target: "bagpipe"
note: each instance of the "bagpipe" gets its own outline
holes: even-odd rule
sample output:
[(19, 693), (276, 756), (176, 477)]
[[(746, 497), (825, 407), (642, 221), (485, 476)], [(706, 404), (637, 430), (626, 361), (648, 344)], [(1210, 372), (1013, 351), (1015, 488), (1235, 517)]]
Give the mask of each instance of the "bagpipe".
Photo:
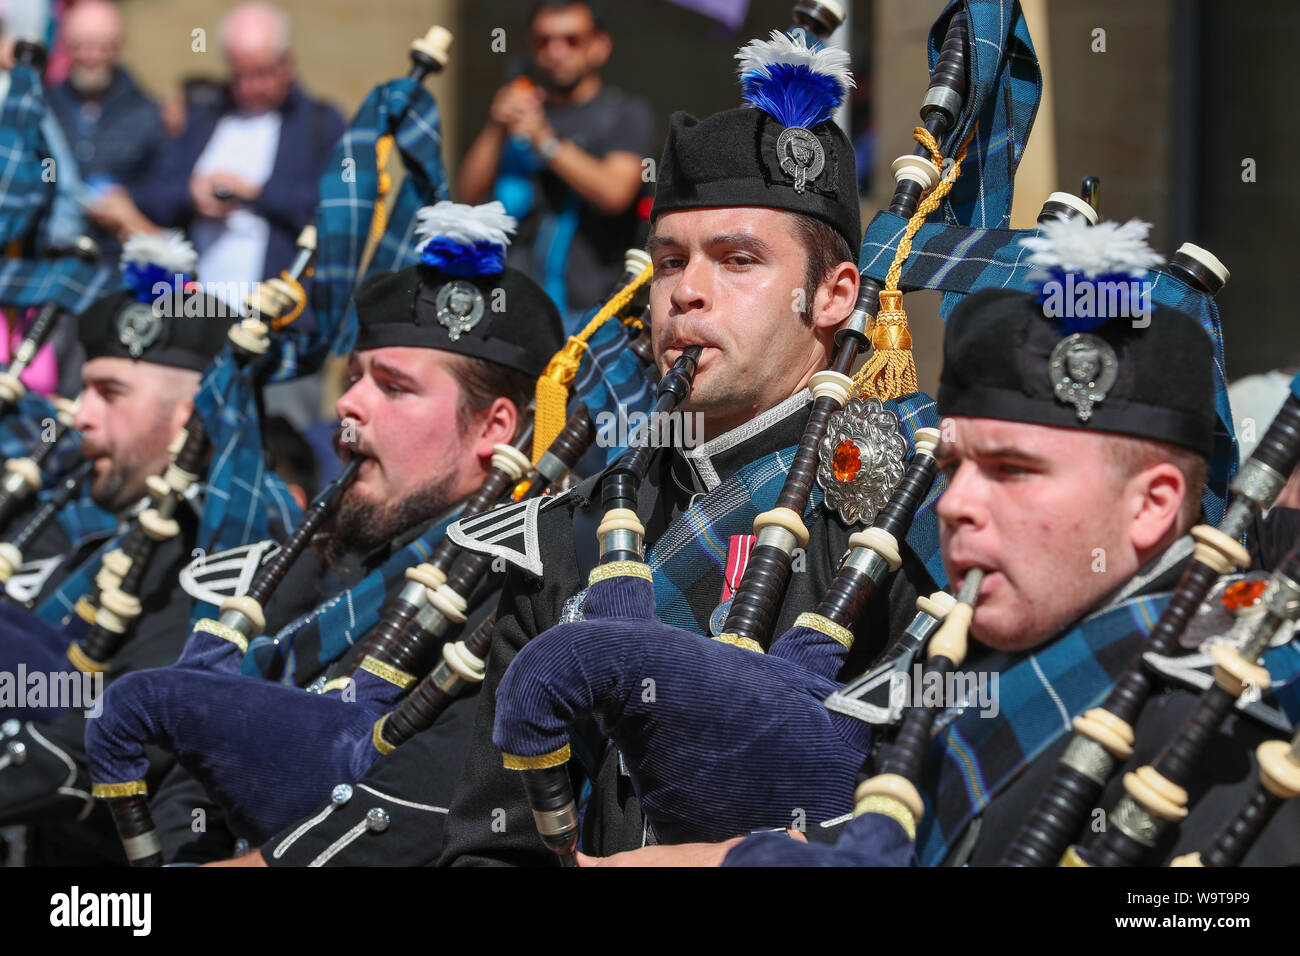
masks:
[(1273, 739), (1260, 745), (1256, 753), (1260, 774), (1257, 787), (1235, 815), (1220, 828), (1205, 851), (1192, 853), (1175, 859), (1171, 865), (1182, 866), (1232, 867), (1240, 865), (1269, 822), (1284, 803), (1300, 794), (1300, 730), (1289, 743)]
[[(87, 744), (95, 795), (108, 799), (130, 858), (135, 866), (159, 863), (145, 788), (145, 743), (163, 743), (229, 811), (233, 827), (242, 834), (264, 838), (313, 810), (337, 782), (358, 780), (379, 758), (433, 723), (463, 688), (481, 681), (491, 629), (490, 618), (460, 642), (446, 643), (449, 630), (466, 623), (466, 612), (486, 577), (492, 559), (463, 551), (449, 538), (440, 540), (426, 561), (405, 570), (405, 584), (358, 643), (350, 673), (325, 683), (319, 693), (247, 676), (249, 659), (265, 674), (278, 654), (273, 641), (247, 643), (247, 632), (210, 621), (199, 621), (179, 661), (171, 667), (122, 677), (104, 696), (104, 714), (88, 729)], [(523, 418), (514, 444), (495, 447), (489, 476), (461, 510), (462, 516), (490, 515), (491, 507), (502, 502), (524, 503), (557, 486), (588, 450), (595, 436), (591, 413), (578, 401), (565, 424), (545, 448), (536, 449), (536, 426)], [(630, 257), (620, 288), (597, 314), (619, 315), (649, 275), (640, 254)], [(431, 655), (441, 645), (442, 660), (430, 673)], [(523, 451), (534, 443), (535, 463)], [(232, 611), (243, 601), (233, 597)]]
[(46, 479), (43, 473), (43, 468), (72, 428), (73, 418), (76, 412), (76, 403), (56, 396), (51, 402), (55, 415), (53, 432), (47, 437), (43, 435), (29, 452), (21, 457), (6, 459), (4, 463), (4, 476), (0, 481), (0, 528), (10, 521), (30, 495), (38, 491), (44, 486)]
[[(211, 449), (206, 425), (196, 397), (196, 407), (169, 447), (172, 459), (162, 474), (147, 478), (148, 497), (143, 508), (115, 538), (98, 563), (92, 580), (88, 568), (68, 578), (48, 603), (58, 599), (71, 606), (73, 613), (65, 625), (14, 608), (15, 625), (20, 625), (23, 639), (5, 643), (4, 654), (21, 661), (29, 671), (66, 672), (70, 666), (83, 674), (107, 674), (116, 656), (130, 639), (142, 610), (142, 583), (159, 545), (182, 534), (176, 511), (207, 469), (205, 460)], [(251, 315), (231, 325), (227, 335), (231, 345), (230, 363), (237, 369), (258, 361), (270, 348), (268, 319), (273, 322), (286, 302), (263, 293)], [(19, 541), (0, 551), (0, 566), (5, 572), (36, 534), (61, 512), (42, 509), (40, 526), (33, 518), (19, 533)], [(310, 265), (315, 232), (309, 227), (299, 239), (301, 252), (284, 281), (298, 281)], [(47, 708), (15, 708), (9, 713), (23, 719), (47, 719), (54, 713)], [(56, 498), (66, 507), (72, 496), (67, 483)], [(78, 597), (66, 594), (85, 587)], [(247, 426), (239, 415), (238, 429)]]
[[(1285, 627), (1288, 635), (1300, 619), (1300, 543), (1295, 545), (1273, 573), (1258, 600), (1237, 609), (1238, 627), (1245, 631), (1238, 639), (1215, 644), (1208, 650), (1215, 663), (1212, 684), (1200, 696), (1196, 706), (1152, 763), (1123, 776), (1126, 793), (1108, 813), (1108, 825), (1086, 848), (1070, 847), (1062, 863), (1067, 866), (1137, 866), (1153, 852), (1162, 832), (1187, 817), (1189, 801), (1188, 785), (1212, 738), (1248, 688), (1255, 692), (1269, 689), (1272, 677), (1259, 660), (1280, 628)], [(1223, 839), (1227, 853), (1212, 860), (1241, 859), (1249, 848), (1251, 835), (1258, 836), (1267, 822), (1266, 808), (1276, 809), (1284, 798), (1274, 791), (1274, 798), (1246, 808), (1244, 826)], [(1283, 756), (1287, 748), (1282, 744), (1281, 755), (1272, 747), (1260, 762), (1265, 788), (1284, 789), (1287, 778), (1296, 783), (1296, 773)], [(1275, 768), (1281, 778), (1275, 785), (1268, 769)]]
[[(854, 310), (837, 334), (830, 368), (811, 377), (812, 410), (774, 507), (754, 520), (756, 541), (719, 633), (712, 641), (657, 621), (652, 571), (642, 554), (639, 526), (614, 471), (602, 485), (601, 564), (593, 570), (582, 603), (582, 620), (559, 625), (529, 642), (514, 659), (498, 690), (494, 738), (509, 769), (520, 770), (543, 840), (571, 864), (578, 836), (569, 778), (569, 726), (590, 715), (618, 749), (647, 819), (666, 842), (721, 839), (752, 828), (788, 824), (796, 810), (811, 819), (828, 819), (850, 804), (854, 781), (867, 752), (870, 735), (864, 724), (823, 707), (853, 640), (852, 629), (875, 588), (902, 563), (899, 548), (932, 484), (937, 430), (915, 429), (915, 454), (904, 474), (905, 440), (897, 433), (898, 417), (873, 396), (849, 398), (859, 389), (848, 373), (869, 340), (883, 359), (906, 343), (896, 286), (864, 277)], [(940, 175), (939, 142), (956, 130), (966, 91), (967, 17), (960, 9), (951, 18), (923, 106), (918, 150), (894, 163), (897, 188), (891, 207), (901, 215), (927, 214), (951, 188), (961, 164)], [(850, 551), (816, 613), (800, 615), (792, 629), (773, 642), (770, 635), (784, 596), (794, 550), (810, 540), (804, 517), (816, 481), (830, 502), (837, 485), (853, 485), (836, 502), (849, 523), (874, 522), (849, 538)], [(907, 376), (894, 375), (895, 395), (907, 394)], [(893, 369), (882, 365), (875, 377), (888, 379)]]
[(1117, 767), (1132, 754), (1136, 722), (1155, 687), (1155, 676), (1145, 661), (1146, 653), (1165, 656), (1176, 653), (1180, 638), (1219, 577), (1249, 563), (1249, 555), (1239, 542), (1254, 516), (1271, 505), (1300, 459), (1300, 379), (1298, 375), (1286, 400), (1256, 448), (1231, 483), (1234, 496), (1217, 528), (1202, 524), (1191, 530), (1196, 543), (1192, 558), (1142, 651), (1135, 655), (1102, 704), (1074, 720), (1074, 733), (1050, 784), (1003, 858), (1007, 864), (1047, 866), (1059, 863)]
[[(792, 844), (783, 834), (761, 833), (750, 837), (727, 854), (724, 866), (816, 865), (835, 866), (907, 866), (913, 857), (918, 823), (926, 812), (920, 789), (922, 766), (936, 719), (945, 708), (940, 694), (932, 705), (912, 687), (913, 703), (904, 709), (896, 737), (889, 745), (875, 744), (870, 760), (879, 768), (873, 775), (864, 763), (855, 792), (852, 819), (834, 844)], [(968, 632), (984, 571), (973, 569), (967, 575), (956, 598), (943, 592), (918, 600), (918, 614), (908, 631), (917, 652), (924, 648), (927, 661), (918, 686), (939, 685), (962, 665), (967, 651)]]

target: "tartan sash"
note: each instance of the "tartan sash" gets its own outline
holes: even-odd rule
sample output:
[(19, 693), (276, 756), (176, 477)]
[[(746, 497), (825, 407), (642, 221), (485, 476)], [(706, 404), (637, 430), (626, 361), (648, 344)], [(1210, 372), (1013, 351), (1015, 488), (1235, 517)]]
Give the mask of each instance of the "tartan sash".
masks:
[[(928, 223), (917, 232), (911, 252), (903, 267), (900, 283), (904, 289), (932, 289), (946, 292), (940, 314), (947, 316), (964, 295), (984, 288), (1035, 289), (1027, 277), (1035, 268), (1025, 261), (1028, 251), (1020, 243), (1020, 239), (1037, 234), (1037, 230), (988, 229)], [(1215, 300), (1198, 292), (1171, 275), (1152, 270), (1138, 280), (1150, 283), (1153, 304), (1175, 309), (1196, 319), (1212, 340), (1214, 358), (1215, 404), (1218, 418), (1207, 484), (1203, 494), (1203, 504), (1210, 524), (1215, 525), (1222, 519), (1229, 495), (1229, 484), (1238, 467), (1238, 451), (1227, 391), (1222, 329)], [(883, 282), (906, 226), (904, 218), (881, 211), (867, 227), (858, 264), (863, 273)]]
[(921, 790), (928, 809), (917, 830), (917, 852), (922, 865), (940, 865), (963, 830), (1021, 770), (1070, 730), (1072, 719), (1102, 701), (1127, 664), (1133, 650), (1132, 641), (1146, 638), (1171, 596), (1167, 593), (1135, 596), (1091, 616), (1041, 650), (1028, 655), (998, 674), (998, 714), (982, 716), (976, 707), (967, 707), (932, 739), (924, 764)]
[[(922, 865), (940, 865), (965, 827), (1025, 767), (1071, 729), (1072, 718), (1101, 703), (1125, 668), (1134, 648), (1126, 646), (1130, 640), (1146, 638), (1170, 599), (1170, 592), (1134, 597), (1091, 616), (1061, 638), (999, 674), (999, 713), (996, 717), (981, 717), (973, 707), (963, 711), (932, 740), (924, 765), (922, 791), (928, 808), (917, 832), (917, 851)], [(1267, 650), (1261, 659), (1271, 678), (1273, 698), (1293, 725), (1300, 714), (1300, 641), (1296, 640)], [(941, 804), (935, 814), (932, 799), (937, 791)]]
[[(649, 412), (654, 404), (655, 390), (647, 369), (628, 345), (629, 331), (618, 319), (611, 319), (593, 333), (581, 358), (578, 371), (571, 387), (571, 408), (578, 400), (586, 405), (594, 421), (603, 412), (624, 413)], [(624, 450), (617, 442), (605, 441), (603, 430), (598, 430), (598, 438), (589, 454), (600, 458), (600, 465), (587, 469), (593, 473), (614, 462)], [(584, 327), (598, 310), (599, 306), (590, 310), (580, 324)], [(593, 463), (584, 456), (583, 466)], [(597, 450), (605, 446), (603, 455)]]
[(441, 128), (438, 108), (431, 94), (412, 78), (404, 76), (373, 88), (337, 144), (319, 180), (320, 201), (317, 212), (318, 248), (311, 298), (313, 314), (338, 332), (336, 341), (332, 334), (324, 342), (333, 341), (335, 354), (347, 354), (356, 338), (356, 316), (351, 300), (358, 278), (378, 195), (382, 170), (377, 167), (376, 144), (381, 137), (392, 134), (406, 174), (388, 216), (386, 228), (374, 251), (368, 270), (397, 270), (417, 262), (413, 229), (415, 214), (419, 207), (450, 198), (441, 153)]
[(43, 90), (39, 75), (28, 67), (16, 63), (9, 72), (7, 92), (0, 106), (0, 244), (6, 245), (26, 238), (34, 231), (54, 196), (54, 181), (45, 175), (46, 167), (44, 160), (51, 155), (40, 128), (45, 109)]
[(52, 301), (65, 311), (75, 315), (84, 312), (97, 298), (125, 288), (123, 274), (114, 267), (89, 264), (69, 255), (53, 259), (16, 258), (0, 260), (0, 305), (32, 308)]
[(931, 71), (937, 63), (947, 27), (958, 6), (965, 6), (968, 15), (967, 42), (968, 93), (955, 129), (942, 146), (945, 157), (953, 155), (972, 128), (974, 132), (961, 175), (941, 206), (945, 221), (983, 227), (1003, 227), (1009, 223), (1013, 196), (1014, 176), (1029, 137), (1042, 92), (1042, 78), (1034, 48), (1018, 0), (954, 0), (939, 17), (929, 33), (928, 56)]
[[(94, 579), (100, 567), (104, 555), (121, 544), (126, 534), (125, 529), (118, 525), (116, 519), (110, 519), (114, 523), (104, 544), (70, 573), (48, 597), (35, 608), (35, 613), (44, 619), (55, 622), (62, 622), (72, 614), (76, 601), (84, 595), (96, 593)], [(78, 509), (78, 505), (74, 504), (63, 510)]]
[[(252, 368), (240, 369), (227, 346), (207, 369), (194, 400), (195, 409), (202, 418), (212, 450), (206, 473), (206, 482), (196, 547), (211, 554), (271, 538), (274, 523), (286, 534), (302, 519), (302, 513), (283, 480), (267, 466), (262, 444)], [(191, 607), (190, 626), (200, 619), (219, 616), (217, 607), (197, 600)]]
[[(442, 539), (448, 526), (459, 517), (459, 508), (392, 555), (378, 568), (371, 572), (355, 585), (319, 605), (311, 611), (285, 626), (273, 636), (273, 641), (287, 653), (284, 683), (291, 683), (296, 664), (292, 643), (303, 628), (314, 625), (320, 637), (319, 664), (325, 667), (342, 656), (358, 637), (364, 635), (378, 622), (390, 588), (402, 579), (406, 569), (426, 560)], [(250, 657), (251, 647), (240, 667), (248, 675), (261, 673), (257, 663)]]
[[(665, 624), (701, 635), (709, 635), (709, 619), (699, 617), (688, 599), (710, 575), (720, 581), (724, 578), (731, 536), (751, 534), (756, 516), (774, 506), (798, 446), (790, 446), (747, 463), (709, 492), (698, 496), (672, 523), (646, 555), (653, 573), (657, 617)], [(938, 522), (932, 508), (941, 490), (938, 480), (919, 508), (907, 536), (907, 543), (937, 581), (945, 581), (938, 546)], [(900, 428), (910, 447), (917, 427), (934, 427), (936, 420), (934, 401), (921, 392), (884, 405), (899, 416)], [(824, 494), (815, 483), (803, 516), (806, 523), (812, 520)]]

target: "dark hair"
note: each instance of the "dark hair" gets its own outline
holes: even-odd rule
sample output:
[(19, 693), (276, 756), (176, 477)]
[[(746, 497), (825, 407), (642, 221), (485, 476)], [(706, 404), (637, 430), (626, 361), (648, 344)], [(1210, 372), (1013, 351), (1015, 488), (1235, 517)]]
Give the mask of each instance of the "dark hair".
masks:
[(474, 416), (486, 411), (498, 396), (511, 400), (520, 414), (533, 398), (535, 390), (535, 378), (528, 374), (484, 359), (452, 353), (448, 369), (460, 387), (461, 398), (457, 408), (457, 427), (462, 434), (468, 429)]
[(1108, 451), (1111, 461), (1121, 476), (1126, 479), (1153, 465), (1164, 462), (1172, 463), (1183, 475), (1186, 486), (1184, 498), (1177, 518), (1176, 533), (1180, 535), (1187, 533), (1202, 515), (1202, 492), (1208, 479), (1209, 463), (1202, 454), (1170, 443), (1124, 435), (1108, 435)]
[(804, 282), (805, 308), (799, 315), (804, 325), (811, 326), (813, 302), (817, 288), (840, 263), (857, 261), (847, 241), (838, 231), (825, 222), (804, 214), (792, 213), (794, 221), (792, 231), (795, 238), (804, 248), (806, 253)]
[(264, 451), (269, 467), (288, 483), (299, 485), (309, 499), (314, 498), (318, 488), (318, 462), (311, 445), (286, 417), (276, 415), (266, 416), (262, 423), (262, 439)]
[(530, 10), (527, 22), (531, 28), (541, 12), (562, 10), (574, 6), (583, 6), (588, 10), (596, 29), (601, 32), (609, 33), (607, 21), (603, 13), (602, 6), (597, 0), (536, 0)]

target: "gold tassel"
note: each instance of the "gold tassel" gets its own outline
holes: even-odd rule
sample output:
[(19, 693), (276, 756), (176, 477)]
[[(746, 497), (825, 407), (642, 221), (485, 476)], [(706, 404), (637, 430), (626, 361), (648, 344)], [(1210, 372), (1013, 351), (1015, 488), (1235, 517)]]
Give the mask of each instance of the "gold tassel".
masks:
[(386, 168), (394, 143), (394, 135), (386, 134), (378, 139), (375, 146), (376, 158), (376, 167), (378, 179), (376, 197), (370, 227), (370, 239), (377, 242), (382, 236), (387, 224), (387, 213), (385, 198), (391, 189), (392, 179)]
[[(963, 144), (948, 172), (935, 187), (922, 198), (900, 241), (879, 298), (879, 308), (871, 328), (872, 353), (854, 378), (854, 392), (859, 398), (875, 397), (883, 401), (894, 400), (919, 391), (912, 341), (899, 285), (903, 265), (910, 253), (915, 234), (952, 188), (960, 172), (974, 129)], [(914, 138), (926, 146), (935, 165), (942, 168), (943, 159), (933, 136), (923, 126), (914, 128)]]
[(572, 337), (552, 358), (537, 381), (534, 424), (534, 439), (532, 461), (534, 466), (563, 429), (566, 420), (569, 389), (576, 375), (587, 341), (606, 321), (622, 312), (631, 302), (653, 274), (652, 266), (647, 265), (631, 283), (613, 295), (580, 332)]

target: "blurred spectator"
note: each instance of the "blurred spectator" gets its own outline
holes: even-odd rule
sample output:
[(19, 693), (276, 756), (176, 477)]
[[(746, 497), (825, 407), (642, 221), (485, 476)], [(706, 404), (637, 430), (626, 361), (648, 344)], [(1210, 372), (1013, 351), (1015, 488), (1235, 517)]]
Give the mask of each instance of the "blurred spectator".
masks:
[(225, 94), (223, 85), (220, 81), (204, 76), (192, 76), (184, 79), (179, 87), (166, 97), (161, 108), (162, 122), (169, 138), (177, 138), (184, 130), (188, 115), (195, 110), (202, 111), (217, 108)]
[(234, 8), (222, 23), (219, 35), (230, 73), (229, 87), (215, 103), (190, 99), (181, 135), (163, 147), (156, 163), (133, 194), (138, 211), (158, 226), (184, 228), (199, 252), (198, 275), (205, 281), (219, 283), (254, 283), (289, 266), (298, 232), (314, 217), (319, 174), (343, 128), (342, 117), (328, 105), (311, 100), (296, 84), (288, 17), (270, 4), (250, 3)]
[[(67, 80), (49, 90), (48, 101), (67, 138), (86, 188), (82, 198), (89, 218), (96, 220), (96, 203), (117, 186), (134, 189), (151, 164), (163, 137), (158, 109), (118, 63), (123, 37), (122, 17), (115, 5), (104, 0), (83, 0), (69, 11), (63, 23), (62, 33), (71, 62)], [(90, 232), (106, 257), (116, 258), (121, 247), (109, 216), (110, 228), (94, 225)]]
[(643, 160), (654, 149), (652, 113), (647, 101), (602, 84), (601, 71), (612, 53), (612, 39), (593, 4), (579, 0), (544, 0), (535, 4), (528, 22), (533, 75), (518, 77), (495, 93), (488, 123), (474, 141), (460, 168), (459, 197), (470, 204), (497, 198), (521, 222), (507, 262), (531, 275), (553, 297), (571, 327), (580, 315), (607, 293), (609, 285), (621, 275), (624, 249), (639, 244), (637, 202), (643, 186)]
[[(158, 160), (134, 194), (139, 213), (159, 226), (184, 228), (199, 254), (197, 273), (202, 282), (222, 284), (211, 291), (237, 309), (244, 307), (240, 287), (278, 274), (292, 263), (298, 232), (313, 219), (318, 199), (318, 178), (344, 128), (342, 117), (332, 107), (309, 98), (297, 85), (288, 18), (278, 8), (264, 3), (246, 3), (232, 9), (220, 26), (220, 40), (229, 71), (229, 84), (219, 99), (208, 103), (201, 95), (187, 96), (183, 131), (161, 149)], [(320, 416), (320, 376), (311, 376), (267, 389), (267, 409), (285, 414), (300, 428), (306, 428)], [(123, 207), (121, 223), (128, 226), (135, 210)], [(191, 92), (203, 93), (206, 88), (196, 85)]]

